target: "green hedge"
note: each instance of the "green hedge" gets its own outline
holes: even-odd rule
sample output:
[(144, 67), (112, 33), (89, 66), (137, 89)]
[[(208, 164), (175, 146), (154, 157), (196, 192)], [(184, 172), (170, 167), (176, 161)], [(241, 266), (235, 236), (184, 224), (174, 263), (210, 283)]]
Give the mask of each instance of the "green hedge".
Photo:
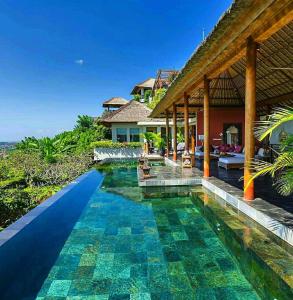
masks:
[(90, 145), (94, 148), (117, 148), (115, 149), (124, 148), (139, 148), (143, 146), (143, 144), (139, 142), (124, 142), (126, 143), (115, 142), (108, 140), (103, 140), (105, 141), (100, 141), (94, 142)]

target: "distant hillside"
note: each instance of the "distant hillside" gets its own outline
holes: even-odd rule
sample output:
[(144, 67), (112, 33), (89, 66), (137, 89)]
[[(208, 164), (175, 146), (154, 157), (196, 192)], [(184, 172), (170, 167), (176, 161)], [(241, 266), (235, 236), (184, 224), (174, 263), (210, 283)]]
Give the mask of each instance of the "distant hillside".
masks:
[(14, 146), (18, 143), (16, 142), (0, 142), (0, 149), (9, 149), (14, 148)]

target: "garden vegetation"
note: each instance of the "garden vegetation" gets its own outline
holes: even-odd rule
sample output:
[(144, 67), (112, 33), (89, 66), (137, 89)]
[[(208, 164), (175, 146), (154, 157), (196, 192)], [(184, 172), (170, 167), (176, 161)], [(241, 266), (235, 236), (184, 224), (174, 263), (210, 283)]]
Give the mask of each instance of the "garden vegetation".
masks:
[(3, 153), (0, 157), (0, 230), (7, 226), (26, 213), (47, 198), (55, 193), (78, 176), (88, 170), (93, 162), (93, 152), (92, 143), (111, 138), (109, 129), (102, 125), (99, 120), (88, 116), (79, 116), (74, 130), (61, 133), (52, 138), (47, 137), (40, 139), (29, 136), (16, 145), (15, 149)]

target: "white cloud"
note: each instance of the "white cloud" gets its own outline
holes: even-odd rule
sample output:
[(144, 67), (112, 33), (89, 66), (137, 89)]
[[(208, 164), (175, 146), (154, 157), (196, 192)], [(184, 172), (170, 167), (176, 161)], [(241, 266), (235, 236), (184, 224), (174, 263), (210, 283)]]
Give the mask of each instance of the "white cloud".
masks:
[(84, 60), (82, 59), (79, 59), (75, 60), (75, 63), (79, 65), (83, 65), (84, 64)]

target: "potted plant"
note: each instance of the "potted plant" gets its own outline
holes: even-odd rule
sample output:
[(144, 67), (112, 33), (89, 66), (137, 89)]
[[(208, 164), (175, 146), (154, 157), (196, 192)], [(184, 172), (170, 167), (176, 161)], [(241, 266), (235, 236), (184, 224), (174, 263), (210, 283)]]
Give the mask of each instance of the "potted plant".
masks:
[(165, 155), (165, 152), (166, 148), (165, 150), (166, 145), (165, 140), (162, 138), (160, 133), (156, 134), (154, 134), (154, 142), (155, 146), (158, 150), (160, 155), (163, 156)]
[(148, 154), (149, 154), (150, 146), (154, 139), (154, 133), (150, 132), (145, 132), (140, 135), (144, 138), (145, 142), (145, 153)]

